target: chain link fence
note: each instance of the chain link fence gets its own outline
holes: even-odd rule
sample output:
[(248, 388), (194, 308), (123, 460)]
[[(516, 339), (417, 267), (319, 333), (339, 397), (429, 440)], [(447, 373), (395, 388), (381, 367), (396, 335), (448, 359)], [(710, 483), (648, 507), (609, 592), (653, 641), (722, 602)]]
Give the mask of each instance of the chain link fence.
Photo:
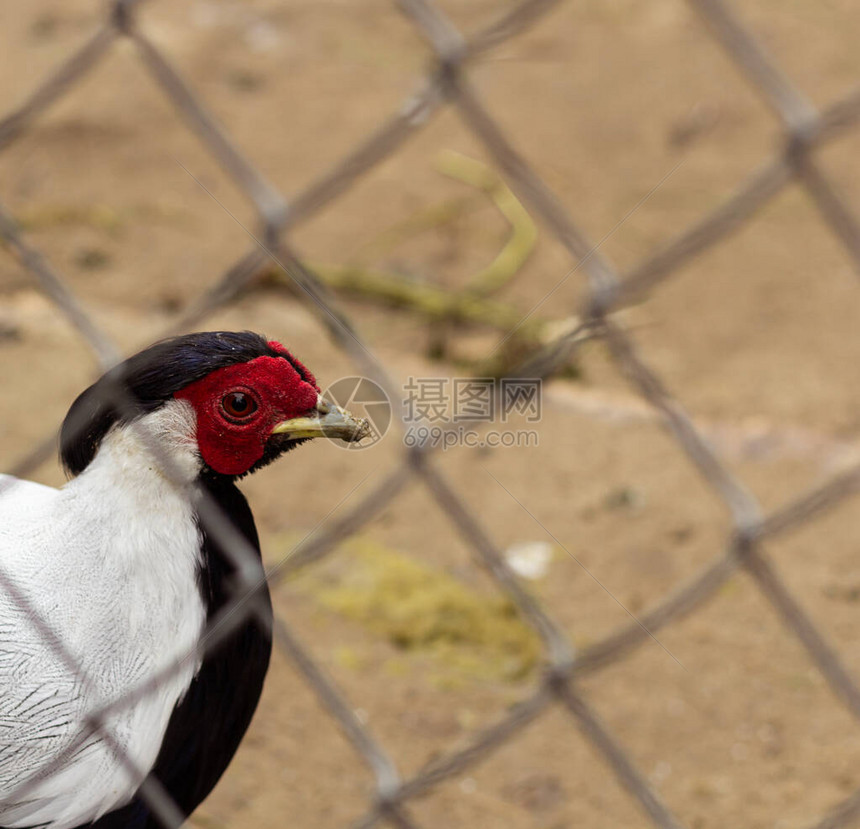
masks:
[[(633, 338), (614, 318), (615, 313), (672, 277), (683, 263), (733, 234), (792, 181), (801, 184), (860, 271), (860, 224), (816, 162), (816, 150), (860, 123), (860, 90), (819, 112), (785, 76), (722, 0), (688, 0), (783, 127), (783, 146), (715, 210), (626, 273), (620, 273), (584, 235), (572, 217), (514, 146), (469, 81), (469, 65), (531, 26), (558, 5), (560, 0), (527, 0), (471, 36), (462, 35), (431, 0), (399, 0), (399, 8), (433, 50), (436, 63), (420, 90), (319, 180), (289, 199), (278, 191), (231, 142), (165, 55), (136, 23), (136, 0), (116, 0), (96, 34), (0, 123), (0, 151), (21, 138), (45, 110), (77, 85), (121, 38), (134, 44), (142, 69), (149, 73), (186, 123), (255, 206), (261, 230), (245, 254), (184, 311), (172, 330), (186, 330), (238, 297), (273, 262), (293, 279), (299, 294), (362, 373), (394, 392), (388, 376), (322, 282), (290, 251), (288, 232), (347, 191), (359, 178), (394, 153), (441, 107), (452, 107), (489, 153), (508, 184), (569, 252), (572, 266), (586, 272), (591, 289), (577, 328), (553, 341), (509, 376), (546, 378), (563, 368), (586, 338), (600, 337), (635, 390), (658, 412), (678, 446), (731, 513), (732, 527), (721, 553), (684, 585), (604, 639), (577, 652), (557, 622), (521, 584), (479, 517), (469, 508), (426, 448), (404, 449), (400, 462), (356, 506), (303, 540), (285, 564), (268, 575), (271, 583), (325, 556), (397, 498), (408, 478), (422, 483), (543, 643), (545, 669), (534, 693), (459, 750), (437, 758), (414, 777), (402, 778), (396, 764), (282, 618), (275, 619), (275, 642), (297, 668), (375, 777), (375, 796), (357, 826), (418, 827), (409, 802), (482, 761), (553, 707), (564, 709), (627, 792), (656, 826), (675, 829), (684, 826), (580, 691), (580, 678), (618, 662), (667, 626), (697, 611), (738, 569), (745, 569), (852, 716), (860, 720), (860, 687), (762, 550), (762, 542), (792, 531), (860, 489), (860, 467), (852, 468), (768, 514), (712, 449), (697, 426), (640, 355)], [(106, 370), (121, 356), (47, 260), (26, 240), (6, 208), (0, 205), (0, 238), (82, 336)], [(40, 773), (7, 795), (21, 797), (97, 730), (132, 773), (138, 773), (110, 732), (108, 715), (151, 691), (181, 666), (180, 661), (92, 714), (78, 741)], [(255, 554), (202, 491), (188, 490), (201, 521), (241, 565)], [(209, 650), (255, 609), (256, 584), (248, 584), (207, 629), (202, 648)], [(141, 792), (165, 827), (179, 826), (183, 817), (156, 780), (148, 779)], [(848, 826), (860, 816), (859, 789), (814, 825), (820, 829)], [(33, 613), (33, 624), (70, 670), (80, 674), (80, 666), (52, 631), (49, 621)], [(54, 450), (53, 434), (9, 472), (17, 477), (29, 473)], [(28, 601), (0, 569), (0, 586), (25, 608)], [(169, 475), (169, 463), (152, 441), (149, 448)], [(116, 406), (126, 405), (122, 386), (113, 387)]]

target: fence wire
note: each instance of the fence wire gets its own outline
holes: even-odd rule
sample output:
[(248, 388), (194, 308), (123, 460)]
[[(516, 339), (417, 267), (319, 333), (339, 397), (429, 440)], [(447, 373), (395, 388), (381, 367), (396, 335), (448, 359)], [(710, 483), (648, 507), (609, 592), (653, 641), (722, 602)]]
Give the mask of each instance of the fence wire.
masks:
[[(137, 0), (114, 0), (100, 30), (0, 123), (0, 151), (22, 137), (44, 111), (78, 84), (108, 53), (117, 40), (126, 39), (136, 47), (142, 68), (150, 73), (177, 112), (253, 204), (261, 229), (246, 253), (186, 309), (168, 333), (189, 328), (234, 299), (273, 261), (294, 280), (298, 293), (360, 369), (393, 392), (387, 374), (323, 284), (289, 248), (288, 232), (347, 191), (359, 178), (393, 154), (442, 106), (452, 107), (486, 149), (511, 188), (543, 221), (589, 278), (590, 290), (578, 330), (559, 337), (510, 376), (548, 377), (562, 367), (588, 333), (602, 339), (634, 389), (658, 412), (676, 443), (727, 510), (733, 526), (720, 552), (684, 585), (605, 638), (577, 653), (559, 624), (519, 582), (492, 537), (424, 447), (404, 449), (401, 459), (355, 507), (306, 536), (285, 564), (265, 575), (271, 585), (298, 568), (324, 557), (396, 499), (408, 479), (422, 483), (543, 643), (546, 669), (534, 692), (458, 751), (436, 758), (414, 777), (402, 778), (394, 761), (282, 618), (274, 619), (274, 641), (297, 668), (375, 778), (375, 796), (356, 826), (418, 827), (408, 802), (485, 759), (551, 708), (564, 710), (654, 825), (674, 829), (684, 826), (581, 693), (579, 678), (618, 662), (663, 628), (693, 613), (740, 568), (745, 569), (852, 716), (860, 721), (860, 687), (762, 550), (762, 542), (795, 529), (860, 490), (860, 465), (767, 514), (711, 447), (690, 417), (640, 355), (633, 337), (614, 322), (613, 314), (672, 276), (685, 261), (734, 234), (793, 180), (801, 184), (860, 272), (860, 225), (815, 161), (816, 149), (857, 126), (860, 116), (860, 88), (820, 113), (778, 67), (723, 0), (688, 0), (728, 55), (781, 122), (784, 138), (780, 150), (711, 213), (626, 273), (619, 273), (582, 231), (566, 209), (516, 149), (469, 81), (469, 64), (524, 31), (560, 4), (560, 0), (525, 0), (475, 34), (465, 37), (431, 0), (399, 0), (399, 8), (433, 50), (436, 61), (419, 91), (321, 178), (289, 199), (279, 192), (232, 143), (160, 48), (137, 26)], [(201, 648), (205, 653), (254, 613), (262, 578), (254, 551), (204, 492), (192, 487), (186, 491), (205, 528), (232, 557), (244, 579), (236, 597), (208, 625)], [(0, 238), (87, 343), (104, 369), (116, 364), (121, 354), (51, 266), (23, 236), (8, 211), (0, 204)], [(196, 648), (114, 701), (91, 712), (77, 742), (9, 795), (22, 797), (97, 731), (134, 776), (142, 776), (111, 732), (108, 717), (149, 693), (200, 653)], [(157, 781), (148, 778), (140, 792), (164, 827), (178, 827), (183, 815)], [(45, 619), (29, 607), (34, 624), (48, 647), (86, 684), (86, 673)], [(860, 788), (814, 824), (819, 829), (847, 826), (860, 816)], [(55, 445), (52, 434), (10, 471), (18, 477), (32, 471)], [(0, 569), (0, 586), (25, 610), (27, 598)], [(156, 442), (142, 435), (156, 462), (178, 482)], [(120, 382), (109, 390), (117, 408), (130, 404)]]

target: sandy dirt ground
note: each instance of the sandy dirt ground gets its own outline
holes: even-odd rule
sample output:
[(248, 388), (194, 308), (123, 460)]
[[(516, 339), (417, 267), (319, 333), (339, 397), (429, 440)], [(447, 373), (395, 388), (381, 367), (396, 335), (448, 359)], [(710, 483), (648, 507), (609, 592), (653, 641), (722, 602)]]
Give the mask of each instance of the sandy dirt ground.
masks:
[[(500, 47), (472, 70), (473, 83), (514, 141), (605, 255), (625, 270), (716, 205), (778, 145), (778, 124), (680, 0), (564, 3), (529, 33)], [(695, 260), (635, 309), (630, 322), (644, 354), (767, 510), (773, 509), (854, 459), (860, 446), (860, 289), (850, 261), (800, 188), (791, 186), (734, 237)], [(120, 42), (105, 61), (0, 156), (0, 199), (107, 331), (130, 353), (160, 335), (181, 309), (251, 246), (254, 212), (145, 73), (131, 45)], [(738, 575), (704, 609), (583, 684), (582, 690), (685, 826), (701, 829), (807, 826), (860, 784), (860, 730), (746, 576)], [(437, 461), (500, 546), (545, 541), (555, 548), (547, 576), (529, 584), (580, 647), (597, 639), (656, 602), (723, 549), (729, 522), (724, 508), (633, 394), (600, 345), (587, 345), (578, 358), (579, 377), (547, 383), (537, 449), (449, 450)], [(417, 90), (430, 54), (391, 3), (380, 0), (153, 0), (141, 8), (140, 22), (257, 167), (288, 195), (313, 181)], [(535, 669), (515, 676), (480, 658), (487, 640), (436, 644), (397, 637), (367, 614), (366, 588), (380, 573), (355, 574), (360, 558), (346, 547), (319, 569), (276, 587), (275, 606), (333, 677), (406, 775), (465, 742), (534, 688)], [(213, 828), (345, 827), (365, 810), (373, 780), (288, 660), (276, 654), (257, 717), (233, 765), (191, 824)], [(569, 719), (554, 709), (477, 767), (412, 804), (421, 826), (514, 829), (641, 827), (649, 825)], [(16, 262), (0, 248), (0, 469), (11, 467), (52, 430), (97, 369), (91, 353)], [(443, 111), (397, 153), (291, 237), (310, 263), (345, 264), (406, 217), (475, 191), (438, 173), (433, 162), (444, 148), (487, 159), (452, 111)], [(276, 563), (344, 498), (345, 509), (399, 457), (395, 433), (364, 453), (313, 444), (243, 484), (259, 523), (268, 563)], [(779, 569), (856, 677), (860, 675), (860, 541), (853, 501), (767, 546)], [(755, 0), (735, 6), (815, 105), (834, 101), (860, 80), (860, 7), (845, 0), (816, 3)], [(96, 29), (105, 8), (101, 0), (0, 2), (0, 111), (7, 112)], [(414, 483), (362, 532), (362, 542), (465, 586), (470, 613), (493, 607), (494, 590), (431, 497)], [(480, 202), (468, 215), (374, 254), (371, 265), (456, 289), (495, 255), (508, 232), (491, 205)], [(205, 327), (257, 329), (285, 341), (325, 383), (355, 372), (312, 313), (292, 295), (257, 289), (208, 319)], [(456, 365), (431, 360), (432, 331), (407, 313), (343, 298), (358, 327), (396, 379), (456, 374)], [(499, 298), (526, 312), (564, 281), (538, 313), (552, 320), (574, 312), (584, 296), (584, 280), (546, 228), (541, 228), (535, 252)], [(842, 194), (860, 205), (859, 137), (852, 135), (819, 156)], [(505, 0), (446, 0), (441, 4), (460, 26), (471, 31), (509, 7)], [(500, 332), (472, 328), (450, 334), (479, 350), (493, 348)], [(55, 485), (63, 476), (52, 459), (33, 475)], [(358, 594), (355, 603), (332, 601), (331, 585)], [(430, 601), (426, 613), (446, 617), (446, 605)]]

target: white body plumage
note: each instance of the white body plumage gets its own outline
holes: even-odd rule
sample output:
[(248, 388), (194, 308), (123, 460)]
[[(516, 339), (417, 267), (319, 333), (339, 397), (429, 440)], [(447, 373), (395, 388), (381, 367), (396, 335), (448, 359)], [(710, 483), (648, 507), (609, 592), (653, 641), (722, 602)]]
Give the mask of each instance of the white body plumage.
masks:
[[(194, 411), (187, 402), (173, 401), (134, 424), (117, 427), (106, 437), (96, 458), (81, 475), (58, 490), (0, 475), (0, 567), (52, 629), (84, 671), (87, 681), (73, 674), (22, 609), (0, 589), (0, 826), (68, 829), (90, 821), (130, 800), (142, 779), (133, 778), (108, 743), (96, 735), (21, 799), (8, 800), (8, 793), (63, 752), (77, 738), (87, 713), (123, 694), (196, 646), (207, 615), (199, 591), (200, 537), (193, 510), (182, 488), (161, 472), (140, 439), (139, 426), (146, 428), (189, 482), (199, 473), (200, 463), (194, 439)], [(200, 665), (191, 660), (152, 693), (108, 718), (109, 726), (120, 747), (145, 774), (153, 766), (170, 716)]]

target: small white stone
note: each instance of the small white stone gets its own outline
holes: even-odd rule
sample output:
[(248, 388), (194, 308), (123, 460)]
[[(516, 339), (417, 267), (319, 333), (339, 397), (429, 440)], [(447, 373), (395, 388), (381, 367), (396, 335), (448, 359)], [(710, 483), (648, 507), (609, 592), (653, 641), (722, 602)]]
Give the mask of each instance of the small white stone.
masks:
[(467, 777), (460, 781), (459, 786), (461, 791), (465, 794), (471, 794), (475, 792), (477, 788), (477, 784), (474, 778), (471, 777)]
[(508, 564), (515, 573), (521, 577), (533, 580), (540, 579), (546, 575), (552, 558), (553, 548), (551, 544), (541, 541), (521, 542), (512, 545), (505, 551), (505, 558)]

